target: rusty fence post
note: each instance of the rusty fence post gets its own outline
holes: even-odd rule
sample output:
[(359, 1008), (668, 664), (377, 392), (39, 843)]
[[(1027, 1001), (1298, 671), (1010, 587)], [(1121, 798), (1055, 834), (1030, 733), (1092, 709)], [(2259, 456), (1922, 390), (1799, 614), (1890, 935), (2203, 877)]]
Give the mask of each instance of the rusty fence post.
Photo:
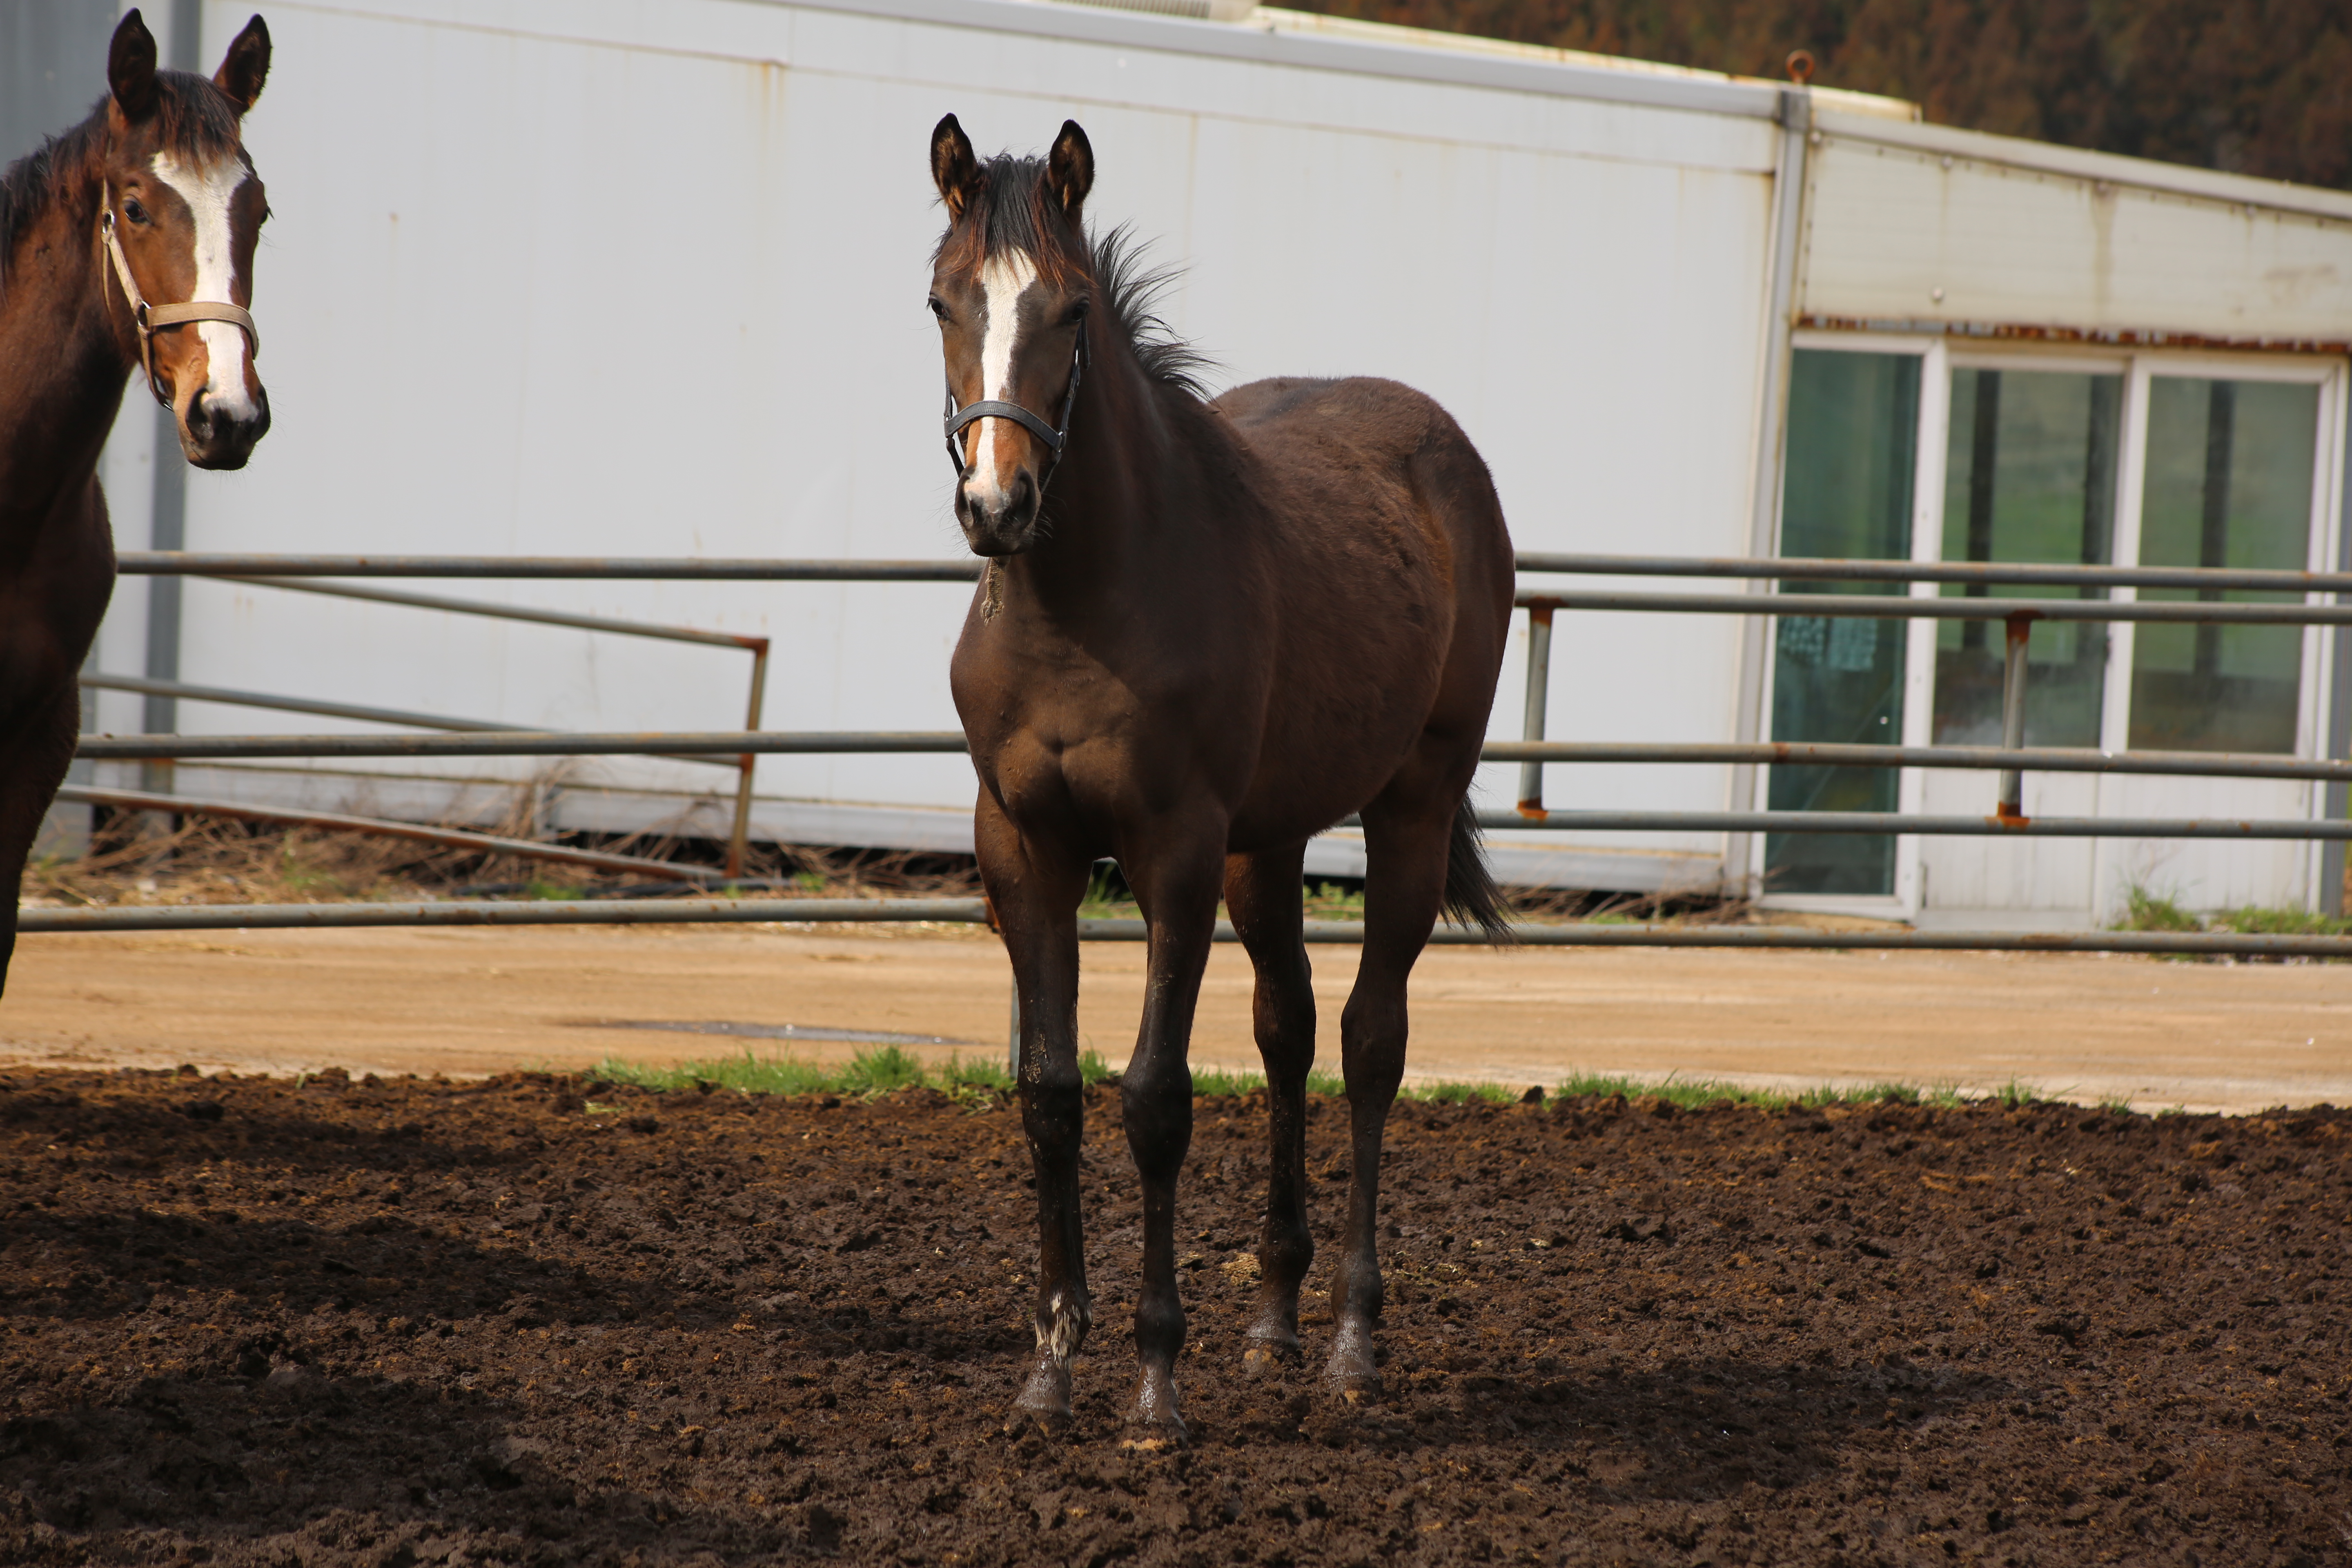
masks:
[[(1533, 742), (1545, 740), (1553, 605), (1538, 600), (1528, 605), (1528, 655), (1524, 720), (1524, 739)], [(1540, 819), (1545, 814), (1543, 796), (1543, 763), (1531, 761), (1522, 763), (1517, 811), (1524, 816)]]
[[(725, 869), (729, 878), (740, 878), (744, 870), (757, 755), (746, 752), (739, 758), (740, 775)], [(746, 725), (747, 732), (758, 732), (761, 727), (765, 683), (770, 652), (769, 638), (744, 638), (753, 656)]]
[[(2002, 708), (2002, 747), (2012, 751), (2021, 749), (2024, 742), (2029, 638), (2032, 616), (2021, 612), (2007, 618)], [(2000, 772), (1997, 816), (2003, 820), (2021, 820), (2022, 770), (2004, 769)]]

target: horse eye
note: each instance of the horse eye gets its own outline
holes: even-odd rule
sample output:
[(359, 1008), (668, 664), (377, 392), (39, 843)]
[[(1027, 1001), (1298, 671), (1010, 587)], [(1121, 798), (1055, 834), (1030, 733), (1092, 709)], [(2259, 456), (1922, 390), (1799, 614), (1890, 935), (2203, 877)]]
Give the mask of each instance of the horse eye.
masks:
[(929, 310), (943, 323), (949, 320), (949, 310), (940, 300), (934, 296), (927, 300)]
[(124, 212), (128, 220), (135, 224), (145, 225), (150, 222), (149, 215), (142, 204), (134, 197), (126, 197), (124, 203)]

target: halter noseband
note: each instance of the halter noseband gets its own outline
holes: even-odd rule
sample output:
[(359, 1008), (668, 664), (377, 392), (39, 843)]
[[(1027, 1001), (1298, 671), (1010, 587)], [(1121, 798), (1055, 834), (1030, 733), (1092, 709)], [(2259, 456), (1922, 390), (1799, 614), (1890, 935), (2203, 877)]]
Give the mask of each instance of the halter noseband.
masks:
[(238, 327), (247, 339), (251, 357), (257, 359), (259, 351), (257, 328), (249, 311), (230, 302), (196, 300), (153, 305), (145, 300), (133, 278), (118, 236), (109, 184), (102, 184), (101, 232), (116, 279), (133, 314), (142, 365), (152, 393), (161, 406), (171, 406), (155, 378), (152, 363), (152, 335), (157, 331), (202, 321), (220, 321)]
[(980, 400), (958, 408), (951, 381), (946, 390), (945, 446), (960, 481), (967, 478), (970, 471), (962, 458), (958, 438), (963, 428), (987, 416), (1005, 418), (1023, 426), (1045, 445), (1051, 454), (1039, 481), (1040, 495), (1064, 454), (1075, 404), (1087, 356), (1086, 322), (1080, 322), (1067, 391), (1060, 414), (1058, 429), (1018, 404), (1001, 400)]

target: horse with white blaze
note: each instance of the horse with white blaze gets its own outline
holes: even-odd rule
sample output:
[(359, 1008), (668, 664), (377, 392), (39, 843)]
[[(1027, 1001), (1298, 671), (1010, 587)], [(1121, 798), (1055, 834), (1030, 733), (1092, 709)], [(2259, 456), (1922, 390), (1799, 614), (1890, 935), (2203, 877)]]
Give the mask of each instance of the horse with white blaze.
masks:
[(108, 93), (85, 121), (54, 137), (0, 175), (0, 988), (16, 942), (16, 889), (36, 833), (73, 755), (79, 726), (78, 672), (110, 597), (115, 565), (109, 517), (95, 469), (132, 370), (142, 369), (157, 400), (172, 412), (187, 461), (208, 469), (241, 468), (270, 423), (268, 398), (254, 364), (260, 340), (250, 310), (257, 237), (268, 212), (265, 191), (241, 142), (241, 120), (259, 95), (271, 60), (268, 31), (257, 15), (236, 37), (213, 79), (157, 68), (156, 42), (134, 8), (117, 26), (107, 58)]
[(982, 873), (1010, 956), (1021, 1011), (1020, 1092), (1040, 1205), (1034, 1357), (1014, 1417), (1058, 1426), (1070, 1419), (1071, 1362), (1092, 1321), (1081, 1234), (1077, 910), (1097, 858), (1117, 858), (1149, 924), (1149, 979), (1138, 1044), (1121, 1081), (1125, 1129), (1143, 1188), (1143, 1258), (1134, 1328), (1142, 1373), (1131, 1410), (1151, 1443), (1185, 1439), (1173, 1370), (1186, 1334), (1173, 1250), (1178, 1177), (1192, 1133), (1188, 1038), (1222, 897), (1256, 972), (1255, 1033), (1269, 1082), (1271, 1158), (1258, 1312), (1244, 1363), (1265, 1369), (1299, 1357), (1298, 1292), (1313, 1257), (1304, 1194), (1304, 1100), (1316, 1016), (1302, 931), (1303, 856), (1310, 836), (1360, 813), (1367, 848), (1366, 942), (1339, 1032), (1352, 1137), (1344, 1241), (1332, 1280), (1328, 1383), (1350, 1401), (1379, 1393), (1374, 1332), (1383, 1292), (1375, 1244), (1383, 1131), (1406, 1058), (1406, 980), (1443, 908), (1501, 939), (1505, 915), (1466, 802), (1508, 633), (1514, 551), (1487, 468), (1456, 423), (1429, 397), (1384, 379), (1267, 379), (1206, 398), (1194, 378), (1202, 362), (1150, 316), (1153, 287), (1123, 232), (1089, 238), (1081, 214), (1096, 172), (1088, 138), (1066, 121), (1046, 159), (978, 158), (951, 114), (934, 130), (930, 169), (950, 222), (936, 251), (929, 304), (941, 328), (957, 515), (971, 549), (989, 561), (951, 662), (951, 687), (979, 780), (975, 830)]

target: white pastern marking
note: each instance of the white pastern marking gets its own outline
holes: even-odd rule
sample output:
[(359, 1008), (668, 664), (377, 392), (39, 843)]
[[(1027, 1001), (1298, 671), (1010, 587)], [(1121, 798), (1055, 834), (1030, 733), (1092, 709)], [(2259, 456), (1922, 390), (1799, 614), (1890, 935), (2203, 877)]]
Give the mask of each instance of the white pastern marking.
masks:
[(1084, 1302), (1075, 1301), (1064, 1291), (1056, 1290), (1051, 1298), (1045, 1313), (1034, 1324), (1038, 1344), (1057, 1361), (1066, 1363), (1083, 1340), (1090, 1322), (1090, 1310)]
[[(156, 153), (151, 163), (155, 176), (184, 200), (194, 218), (195, 285), (192, 301), (234, 303), (231, 288), (235, 276), (231, 216), (231, 198), (249, 175), (239, 162), (228, 158), (208, 167), (182, 164), (169, 151)], [(245, 370), (248, 345), (243, 331), (230, 322), (199, 321), (180, 329), (196, 331), (207, 348), (208, 374), (205, 393), (226, 416), (240, 420), (255, 417), (258, 411), (247, 394)]]
[[(982, 353), (982, 399), (1011, 401), (1010, 384), (1019, 335), (1021, 299), (1038, 279), (1034, 260), (1024, 253), (991, 258), (981, 272), (986, 303)], [(967, 488), (991, 508), (1002, 506), (1008, 498), (998, 476), (996, 445), (999, 428), (1009, 422), (992, 417), (977, 421), (978, 443), (971, 463), (971, 479)]]

